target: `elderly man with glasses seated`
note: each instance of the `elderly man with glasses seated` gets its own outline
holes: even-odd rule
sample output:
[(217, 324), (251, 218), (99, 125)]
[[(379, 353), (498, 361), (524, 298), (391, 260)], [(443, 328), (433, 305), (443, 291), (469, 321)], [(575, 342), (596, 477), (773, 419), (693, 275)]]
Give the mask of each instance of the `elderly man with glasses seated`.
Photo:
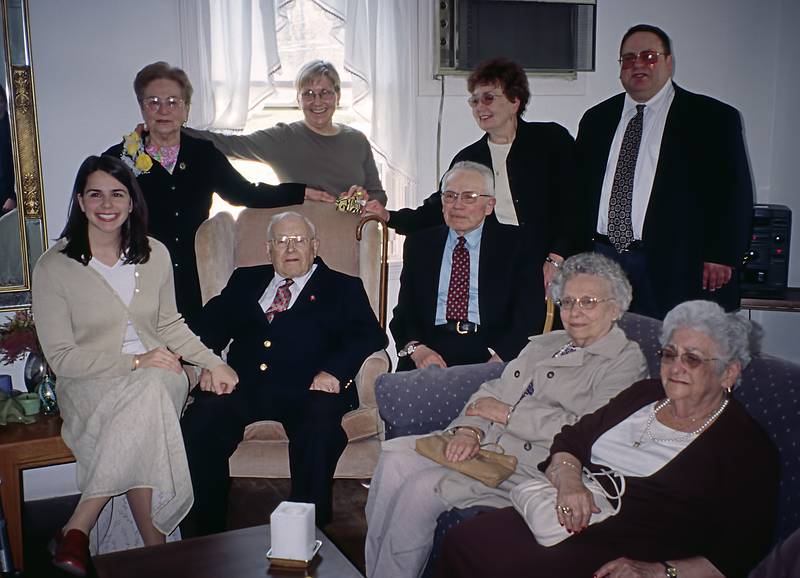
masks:
[(228, 460), (242, 439), (246, 425), (259, 420), (281, 421), (289, 439), (289, 456), (292, 485), (290, 500), (315, 503), (317, 523), (320, 528), (332, 519), (331, 493), (334, 470), (348, 440), (340, 422), (344, 414), (359, 405), (354, 379), (365, 358), (386, 346), (386, 337), (374, 315), (360, 279), (331, 270), (317, 255), (319, 245), (312, 222), (294, 211), (275, 214), (267, 230), (271, 265), (236, 268), (224, 290), (206, 304), (193, 327), (204, 343), (219, 353), (230, 343), (227, 360), (240, 376), (239, 386), (231, 393), (207, 391), (208, 374), (201, 374), (201, 389), (181, 420), (194, 493), (194, 507), (182, 528), (186, 534), (205, 534), (224, 531), (229, 482)]
[(442, 178), (442, 211), (445, 224), (420, 231), (406, 237), (398, 301), (390, 326), (398, 352), (398, 371), (432, 366), (445, 367), (455, 365), (510, 360), (525, 346), (528, 336), (541, 332), (544, 316), (544, 300), (541, 268), (532, 260), (519, 228), (500, 224), (496, 220), (485, 218), (493, 212), (495, 204), (493, 173), (484, 165), (469, 160), (455, 164)]

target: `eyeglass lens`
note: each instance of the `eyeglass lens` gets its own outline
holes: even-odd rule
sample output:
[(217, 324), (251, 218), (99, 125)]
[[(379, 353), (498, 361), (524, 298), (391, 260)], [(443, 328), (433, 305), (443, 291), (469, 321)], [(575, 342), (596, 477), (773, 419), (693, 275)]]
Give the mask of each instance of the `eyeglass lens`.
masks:
[(473, 107), (477, 106), (479, 102), (486, 106), (491, 105), (494, 101), (494, 100), (502, 95), (489, 92), (485, 92), (478, 95), (472, 95), (467, 99), (470, 106)]
[(309, 241), (309, 237), (294, 235), (284, 235), (273, 239), (273, 243), (277, 244), (279, 247), (284, 248), (288, 247), (291, 244), (302, 247)]
[(595, 308), (600, 301), (606, 301), (595, 297), (583, 297), (579, 298), (567, 297), (562, 299), (561, 299), (556, 302), (558, 306), (564, 309), (572, 309), (577, 304), (580, 309), (585, 310), (591, 310)]
[(666, 348), (659, 350), (658, 354), (662, 361), (667, 364), (673, 364), (679, 357), (682, 363), (682, 364), (691, 369), (695, 369), (700, 366), (703, 362), (713, 360), (711, 359), (706, 359), (692, 352), (685, 352), (680, 354), (675, 350), (671, 348)]
[(322, 100), (330, 100), (335, 97), (335, 92), (327, 89), (321, 89), (318, 93), (313, 90), (309, 89), (302, 92), (301, 95), (302, 98), (307, 101), (313, 101), (318, 97)]
[(623, 69), (629, 69), (633, 67), (637, 61), (642, 64), (650, 66), (656, 64), (661, 54), (655, 51), (648, 50), (637, 53), (627, 53), (622, 55), (619, 60)]
[(471, 204), (475, 203), (478, 197), (482, 196), (480, 193), (467, 191), (464, 192), (446, 191), (443, 194), (443, 201), (446, 203), (454, 203), (460, 198), (463, 203), (467, 204)]
[(148, 97), (143, 100), (143, 103), (146, 108), (152, 112), (158, 111), (164, 104), (168, 110), (173, 110), (183, 105), (184, 101), (181, 99), (174, 97), (169, 97), (165, 99), (153, 96), (154, 97)]

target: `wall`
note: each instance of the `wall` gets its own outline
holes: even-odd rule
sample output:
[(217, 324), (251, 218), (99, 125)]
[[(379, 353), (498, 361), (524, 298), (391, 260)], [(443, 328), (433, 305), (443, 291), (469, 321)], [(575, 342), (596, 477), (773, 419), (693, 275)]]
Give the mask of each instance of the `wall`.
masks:
[[(556, 120), (575, 133), (581, 113), (587, 108), (619, 91), (617, 57), (619, 38), (628, 27), (641, 21), (661, 25), (674, 39), (677, 82), (691, 90), (710, 94), (734, 105), (742, 112), (758, 201), (792, 204), (800, 219), (800, 195), (794, 189), (798, 126), (796, 107), (790, 108), (799, 89), (795, 56), (800, 50), (794, 28), (800, 20), (800, 8), (791, 0), (704, 0), (673, 0), (668, 3), (651, 0), (599, 0), (597, 17), (597, 70), (569, 82), (533, 79), (534, 98), (525, 118), (536, 120)], [(134, 2), (36, 0), (30, 2), (32, 41), (49, 234), (56, 237), (65, 220), (69, 193), (78, 165), (87, 154), (97, 153), (120, 140), (140, 119), (130, 83), (140, 66), (158, 59), (180, 64), (178, 3), (149, 0)], [(420, 95), (417, 100), (417, 150), (420, 199), (434, 189), (437, 181), (434, 159), (439, 88), (426, 71), (431, 51), (433, 0), (418, 0), (420, 28)], [(480, 137), (466, 102), (466, 84), (463, 78), (447, 78), (444, 107), (441, 164), (445, 167), (458, 149)], [(788, 350), (797, 332), (789, 314), (760, 315), (768, 331), (770, 351), (798, 359), (798, 352)], [(68, 491), (70, 474), (61, 469), (56, 477), (51, 470), (26, 476), (28, 498)], [(800, 238), (795, 227), (792, 255), (793, 284), (800, 284)]]

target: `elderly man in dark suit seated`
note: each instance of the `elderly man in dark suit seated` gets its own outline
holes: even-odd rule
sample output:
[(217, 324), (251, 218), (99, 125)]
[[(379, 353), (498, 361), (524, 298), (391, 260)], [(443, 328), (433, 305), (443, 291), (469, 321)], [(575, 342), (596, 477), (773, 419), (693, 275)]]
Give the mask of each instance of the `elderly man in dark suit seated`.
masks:
[(267, 234), (272, 265), (236, 268), (224, 290), (206, 304), (193, 327), (205, 344), (219, 353), (231, 342), (227, 360), (241, 378), (234, 391), (215, 391), (207, 375), (201, 375), (200, 388), (181, 421), (194, 491), (194, 507), (183, 528), (185, 533), (207, 534), (224, 530), (229, 483), (228, 459), (242, 439), (246, 425), (259, 420), (281, 421), (289, 439), (289, 456), (292, 481), (290, 500), (314, 503), (319, 527), (331, 521), (331, 493), (334, 471), (348, 439), (340, 423), (344, 414), (359, 405), (354, 379), (365, 358), (386, 346), (386, 336), (376, 319), (360, 280), (329, 269), (317, 255), (319, 245), (313, 223), (298, 213), (286, 212), (273, 216)]
[(495, 205), (493, 172), (487, 166), (471, 161), (463, 161), (455, 164), (442, 178), (442, 208), (445, 224), (420, 231), (406, 237), (398, 301), (390, 326), (398, 351), (398, 371), (433, 366), (438, 367), (514, 359), (526, 344), (529, 336), (541, 332), (544, 316), (544, 299), (541, 267), (536, 267), (518, 227), (500, 225), (492, 213)]

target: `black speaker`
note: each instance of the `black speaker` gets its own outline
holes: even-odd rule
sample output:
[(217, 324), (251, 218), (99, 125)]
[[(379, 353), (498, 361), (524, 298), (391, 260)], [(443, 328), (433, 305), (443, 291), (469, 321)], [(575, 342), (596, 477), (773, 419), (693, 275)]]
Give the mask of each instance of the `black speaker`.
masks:
[(791, 210), (788, 206), (773, 204), (756, 204), (753, 209), (752, 232), (750, 247), (743, 260), (743, 265), (740, 275), (740, 289), (742, 297), (769, 298), (784, 298), (788, 280), (789, 253), (791, 226)]

